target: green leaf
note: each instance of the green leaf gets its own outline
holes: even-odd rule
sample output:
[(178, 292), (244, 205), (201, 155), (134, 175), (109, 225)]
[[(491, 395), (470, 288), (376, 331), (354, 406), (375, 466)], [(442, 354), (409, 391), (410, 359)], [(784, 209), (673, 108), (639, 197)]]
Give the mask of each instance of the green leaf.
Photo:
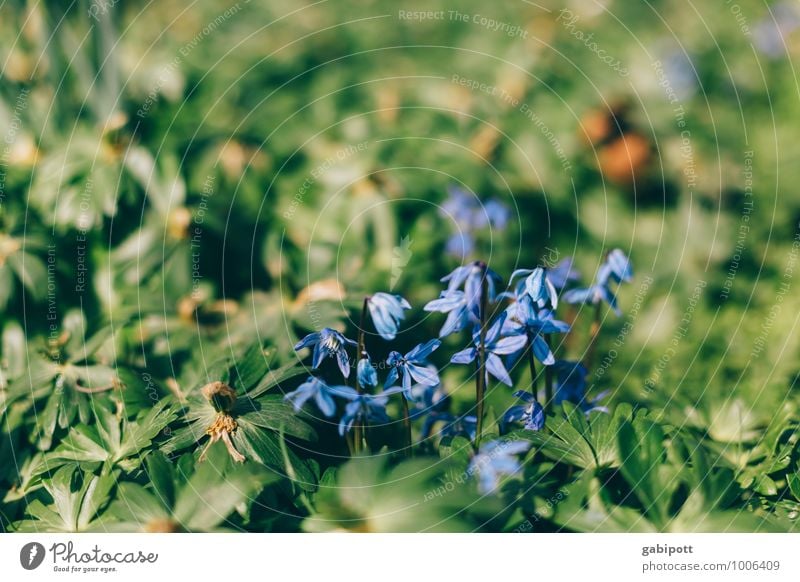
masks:
[(157, 451), (148, 455), (146, 461), (147, 475), (153, 487), (156, 496), (163, 508), (171, 508), (175, 500), (175, 485), (174, 487), (175, 473), (173, 467), (169, 460), (161, 452)]
[(800, 471), (788, 475), (787, 479), (788, 485), (796, 500), (800, 501)]
[(303, 366), (298, 366), (295, 362), (291, 362), (273, 370), (268, 372), (248, 394), (251, 398), (255, 398), (274, 388), (279, 387), (285, 382), (302, 375), (307, 374), (308, 370)]
[(623, 420), (618, 431), (618, 444), (621, 463), (620, 470), (652, 521), (660, 527), (667, 522), (667, 508), (670, 501), (669, 490), (664, 487), (659, 469), (664, 455), (664, 435), (660, 426), (655, 422), (639, 415), (634, 421)]
[(283, 401), (282, 397), (275, 395), (266, 395), (254, 401), (244, 402), (242, 408), (246, 407), (254, 409), (242, 414), (240, 418), (259, 427), (277, 431), (283, 431), (288, 435), (308, 441), (315, 441), (317, 437), (316, 433), (311, 426), (298, 418), (291, 405)]
[[(275, 467), (281, 467), (283, 463), (278, 437), (272, 432), (264, 430), (246, 421), (238, 422), (238, 427), (232, 436), (233, 442), (238, 451), (248, 459), (252, 459), (265, 465)], [(222, 447), (221, 443), (218, 448)]]
[(239, 465), (235, 467), (223, 446), (210, 450), (207, 461), (197, 464), (195, 471), (178, 495), (175, 506), (174, 519), (190, 531), (209, 531), (224, 521), (240, 503), (245, 502), (270, 479), (255, 466)]
[(650, 533), (658, 531), (657, 527), (645, 518), (635, 509), (614, 504), (603, 498), (599, 481), (594, 477), (590, 471), (584, 471), (578, 481), (565, 487), (566, 496), (555, 507), (555, 522), (563, 528), (580, 532), (630, 533)]
[(262, 348), (260, 343), (253, 343), (241, 358), (234, 360), (230, 373), (231, 381), (231, 386), (235, 388), (239, 393), (244, 393), (261, 381), (269, 371), (268, 359)]
[(52, 506), (46, 506), (37, 500), (29, 505), (26, 512), (31, 518), (16, 524), (17, 531), (37, 531), (78, 532), (91, 530), (97, 523), (98, 514), (108, 501), (110, 492), (116, 483), (118, 475), (111, 473), (99, 477), (78, 470), (73, 466), (65, 466), (58, 470), (51, 479), (45, 481), (44, 487), (53, 499)]

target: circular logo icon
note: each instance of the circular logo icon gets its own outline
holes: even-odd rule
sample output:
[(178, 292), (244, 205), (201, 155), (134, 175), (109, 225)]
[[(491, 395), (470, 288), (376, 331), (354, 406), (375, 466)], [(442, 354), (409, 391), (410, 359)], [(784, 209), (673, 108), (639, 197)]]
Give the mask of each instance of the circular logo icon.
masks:
[(45, 557), (45, 549), (43, 545), (37, 542), (30, 542), (23, 546), (20, 552), (20, 562), (23, 568), (27, 570), (33, 570), (41, 565)]

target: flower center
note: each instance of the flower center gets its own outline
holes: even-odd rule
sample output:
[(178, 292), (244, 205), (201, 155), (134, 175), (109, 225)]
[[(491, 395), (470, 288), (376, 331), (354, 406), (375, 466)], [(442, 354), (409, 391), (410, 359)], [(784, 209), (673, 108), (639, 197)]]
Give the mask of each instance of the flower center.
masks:
[(204, 461), (208, 448), (217, 441), (222, 440), (226, 447), (229, 454), (235, 462), (245, 462), (245, 457), (235, 447), (231, 439), (231, 434), (237, 430), (237, 424), (233, 417), (223, 412), (219, 412), (216, 417), (213, 423), (207, 428), (206, 432), (210, 437), (209, 442), (201, 454), (199, 460)]
[(334, 352), (339, 350), (341, 343), (335, 335), (331, 335), (325, 338), (323, 342), (323, 346), (328, 350)]
[(219, 439), (223, 432), (229, 434), (233, 432), (237, 429), (237, 424), (234, 418), (228, 414), (220, 413), (206, 431), (207, 434), (213, 437), (217, 436)]

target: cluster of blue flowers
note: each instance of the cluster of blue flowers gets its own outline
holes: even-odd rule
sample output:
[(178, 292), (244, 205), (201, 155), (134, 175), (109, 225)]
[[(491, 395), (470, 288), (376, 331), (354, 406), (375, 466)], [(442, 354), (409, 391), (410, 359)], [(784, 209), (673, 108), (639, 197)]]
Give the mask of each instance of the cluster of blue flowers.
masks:
[[(411, 305), (401, 296), (388, 293), (375, 293), (365, 299), (358, 343), (329, 328), (305, 336), (294, 349), (313, 348), (311, 367), (317, 371), (326, 358), (334, 359), (345, 382), (350, 376), (350, 349), (357, 347), (357, 369), (355, 387), (328, 383), (314, 375), (285, 397), (298, 412), (311, 400), (328, 419), (337, 415), (337, 398), (345, 404), (339, 420), (339, 433), (346, 436), (354, 427), (389, 423), (390, 419), (386, 409), (390, 397), (398, 393), (404, 401), (407, 421), (422, 420), (420, 431), (423, 442), (435, 434), (446, 436), (462, 435), (476, 442), (480, 440), (481, 419), (473, 415), (455, 415), (449, 411), (449, 399), (442, 386), (438, 369), (428, 360), (442, 344), (441, 338), (466, 330), (471, 333), (471, 345), (450, 356), (450, 363), (476, 365), (476, 373), (487, 384), (491, 377), (508, 386), (514, 386), (511, 371), (521, 358), (527, 356), (531, 367), (531, 388), (513, 393), (522, 402), (507, 409), (500, 422), (502, 433), (517, 425), (525, 430), (540, 431), (545, 428), (547, 406), (568, 401), (587, 413), (595, 410), (606, 411), (598, 402), (603, 395), (591, 399), (586, 396), (588, 369), (580, 362), (556, 359), (551, 346), (551, 336), (570, 332), (570, 324), (555, 318), (559, 300), (573, 304), (608, 305), (619, 314), (614, 285), (632, 280), (632, 268), (626, 255), (618, 249), (608, 253), (592, 284), (587, 288), (573, 287), (579, 277), (568, 259), (552, 267), (517, 271), (512, 274), (505, 292), (497, 292), (504, 281), (483, 262), (475, 262), (459, 267), (441, 280), (446, 286), (438, 298), (426, 304), (423, 310), (447, 314), (438, 338), (421, 343), (406, 353), (391, 350), (385, 362), (388, 371), (381, 392), (375, 392), (379, 383), (377, 371), (364, 342), (364, 317), (368, 313), (378, 335), (388, 341), (394, 340)], [(508, 441), (493, 441), (480, 447), (473, 460), (480, 475), (479, 487), (487, 492), (493, 488), (500, 474), (516, 471), (519, 463), (514, 456), (527, 450), (525, 446)], [(549, 368), (548, 382), (553, 381), (551, 401), (542, 403), (536, 388), (536, 361)], [(502, 442), (502, 454), (494, 454)], [(408, 432), (407, 447), (412, 447)]]
[(504, 231), (511, 217), (511, 212), (505, 204), (497, 199), (489, 199), (486, 203), (482, 203), (478, 197), (457, 186), (450, 186), (448, 190), (448, 198), (442, 203), (441, 214), (454, 222), (457, 230), (448, 240), (446, 246), (447, 253), (460, 259), (469, 256), (475, 250), (475, 238), (479, 231), (490, 228), (498, 232)]

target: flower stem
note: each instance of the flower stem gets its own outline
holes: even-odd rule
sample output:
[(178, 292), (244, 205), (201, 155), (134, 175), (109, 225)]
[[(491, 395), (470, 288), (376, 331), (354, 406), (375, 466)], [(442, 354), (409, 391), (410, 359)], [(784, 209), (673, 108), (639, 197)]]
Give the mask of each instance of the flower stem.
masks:
[(531, 378), (531, 393), (535, 400), (537, 399), (538, 389), (538, 378), (533, 347), (533, 342), (535, 338), (535, 335), (528, 333), (529, 343), (529, 349), (527, 350), (528, 354), (529, 366)]
[(475, 448), (479, 447), (483, 429), (484, 409), (484, 401), (486, 384), (485, 357), (486, 330), (488, 303), (488, 276), (485, 263), (481, 263), (482, 271), (480, 305), (480, 330), (478, 352), (478, 363), (476, 379), (476, 405), (477, 417), (475, 443)]
[[(363, 302), (362, 307), (359, 325), (356, 360), (356, 369), (361, 359), (366, 356), (365, 345), (365, 327), (368, 308), (368, 303), (369, 297), (365, 297)], [(364, 424), (360, 419), (357, 419), (354, 427), (354, 452), (357, 454), (362, 451), (366, 440), (366, 432)], [(356, 374), (356, 389), (359, 394), (363, 394), (364, 390), (362, 386), (357, 373)]]
[[(545, 402), (544, 406), (546, 411), (553, 405), (554, 393), (553, 387), (554, 379), (552, 366), (545, 366)], [(543, 336), (548, 347), (552, 353), (551, 334), (546, 334)]]
[(405, 445), (403, 451), (406, 458), (413, 456), (411, 424), (408, 401), (405, 394), (401, 394), (403, 411), (403, 424), (405, 440)]
[(594, 361), (597, 343), (598, 338), (601, 326), (601, 303), (599, 302), (595, 304), (594, 318), (591, 325), (589, 335), (589, 344), (588, 344), (584, 361), (584, 365), (586, 369), (591, 371)]

